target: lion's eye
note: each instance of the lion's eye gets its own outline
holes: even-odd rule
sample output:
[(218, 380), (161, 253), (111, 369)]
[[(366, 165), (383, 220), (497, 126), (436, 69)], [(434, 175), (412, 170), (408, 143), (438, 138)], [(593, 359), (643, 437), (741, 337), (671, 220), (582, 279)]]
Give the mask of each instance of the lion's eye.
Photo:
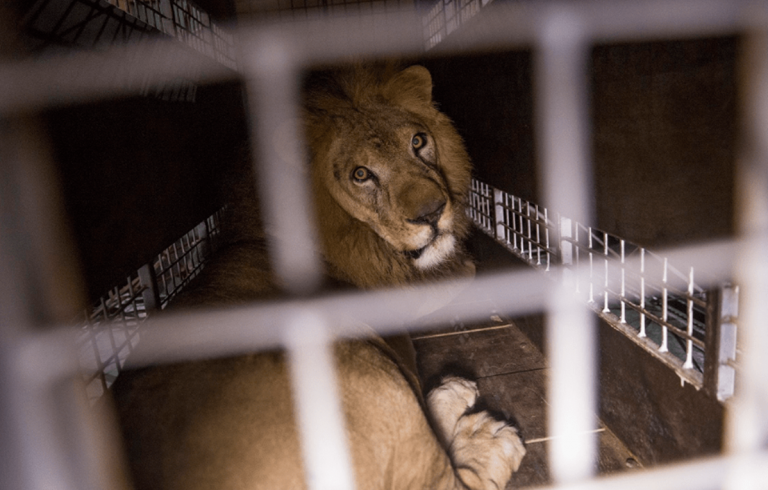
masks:
[(412, 139), (412, 146), (415, 150), (419, 150), (425, 146), (427, 141), (426, 136), (426, 135), (422, 133), (417, 133), (419, 134), (414, 135)]
[(353, 179), (359, 182), (363, 182), (371, 178), (372, 174), (366, 167), (357, 167), (353, 172)]

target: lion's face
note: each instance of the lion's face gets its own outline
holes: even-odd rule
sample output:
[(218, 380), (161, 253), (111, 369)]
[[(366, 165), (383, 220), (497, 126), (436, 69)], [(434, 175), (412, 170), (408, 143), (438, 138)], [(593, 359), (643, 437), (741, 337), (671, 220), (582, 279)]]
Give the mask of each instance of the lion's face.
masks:
[[(445, 116), (438, 112), (431, 103), (431, 77), (423, 67), (411, 67), (382, 84), (368, 80), (349, 80), (346, 94), (322, 97), (318, 104), (322, 109), (309, 126), (315, 188), (320, 195), (318, 199), (318, 216), (327, 259), (347, 278), (360, 285), (395, 283), (429, 275), (430, 271), (451, 269), (454, 261), (463, 261), (458, 243), (467, 230), (464, 202), (469, 181), (469, 164), (460, 139)], [(369, 278), (377, 266), (381, 269), (381, 278)]]
[(450, 258), (455, 248), (454, 225), (455, 207), (438, 163), (439, 159), (437, 144), (427, 125), (405, 111), (383, 105), (377, 108), (375, 117), (352, 110), (340, 124), (339, 131), (342, 135), (331, 148), (332, 171), (325, 174), (327, 188), (338, 204), (354, 218), (367, 224), (396, 251), (412, 261), (416, 267), (423, 269), (432, 267)]

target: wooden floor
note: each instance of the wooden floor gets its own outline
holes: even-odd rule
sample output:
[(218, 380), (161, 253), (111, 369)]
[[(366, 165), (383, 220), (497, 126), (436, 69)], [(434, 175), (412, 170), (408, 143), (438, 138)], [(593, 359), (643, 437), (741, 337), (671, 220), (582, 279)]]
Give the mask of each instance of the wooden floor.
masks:
[[(485, 407), (517, 422), (527, 446), (527, 453), (518, 472), (513, 477), (507, 488), (516, 488), (543, 485), (551, 482), (547, 462), (547, 441), (549, 437), (546, 421), (546, 391), (547, 363), (539, 348), (524, 335), (514, 322), (489, 313), (489, 321), (478, 325), (454, 324), (447, 329), (413, 336), (421, 376), (427, 390), (445, 374), (459, 374), (477, 381), (481, 395), (481, 402)], [(636, 459), (611, 432), (599, 423), (599, 460), (596, 471), (600, 473), (612, 473), (638, 467)]]

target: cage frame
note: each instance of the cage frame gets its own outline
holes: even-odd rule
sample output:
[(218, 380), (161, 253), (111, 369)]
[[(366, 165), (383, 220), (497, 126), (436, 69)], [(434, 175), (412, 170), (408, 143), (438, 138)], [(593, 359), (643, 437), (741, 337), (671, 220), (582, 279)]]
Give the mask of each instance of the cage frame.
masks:
[[(548, 352), (552, 362), (550, 430), (571, 435), (553, 440), (550, 456), (556, 488), (649, 488), (711, 487), (756, 488), (765, 481), (768, 456), (764, 448), (768, 368), (759, 353), (768, 347), (768, 333), (757, 327), (766, 316), (768, 225), (768, 188), (765, 175), (768, 105), (768, 25), (765, 2), (682, 1), (665, 10), (666, 16), (654, 15), (662, 3), (648, 0), (629, 5), (595, 1), (585, 2), (577, 12), (569, 3), (524, 8), (514, 4), (501, 10), (464, 50), (528, 43), (536, 45), (540, 71), (536, 79), (542, 103), (540, 118), (546, 205), (553, 209), (570, 209), (576, 221), (591, 222), (584, 197), (590, 185), (580, 179), (568, 189), (554, 175), (561, 170), (584, 176), (589, 160), (584, 139), (586, 129), (583, 55), (590, 42), (728, 33), (746, 31), (747, 45), (742, 63), (746, 69), (746, 142), (740, 168), (740, 236), (730, 243), (677, 247), (667, 255), (684, 257), (717, 278), (727, 278), (733, 268), (741, 290), (739, 332), (744, 348), (739, 362), (737, 395), (728, 407), (727, 450), (723, 456), (625, 475), (592, 479), (593, 438), (584, 436), (583, 429), (589, 427), (594, 390), (593, 335), (569, 336), (569, 329), (589, 332), (588, 321), (565, 289), (547, 285), (534, 274), (515, 272), (478, 280), (467, 289), (503, 300), (498, 288), (518, 295), (508, 308), (520, 312), (543, 306), (551, 312)], [(47, 447), (45, 435), (55, 438), (60, 434), (47, 417), (56, 411), (47, 395), (57, 381), (78, 371), (65, 346), (71, 342), (72, 327), (62, 326), (41, 334), (28, 329), (33, 320), (16, 304), (18, 293), (7, 287), (0, 288), (5, 355), (2, 372), (9, 396), (3, 406), (3, 420), (13, 420), (28, 439), (3, 441), (18, 450), (24, 463), (8, 478), (22, 485), (16, 488), (99, 488), (87, 467), (69, 466), (56, 447)], [(347, 55), (417, 54), (424, 40), (418, 30), (422, 20), (412, 15), (380, 16), (377, 30), (346, 19), (326, 19), (277, 30), (269, 26), (240, 32), (242, 70), (263, 123), (253, 131), (258, 142), (264, 126), (293, 118), (298, 102), (295, 79), (298, 67), (308, 63), (333, 61)], [(359, 303), (360, 293), (303, 302), (301, 308), (317, 321), (295, 316), (299, 300), (230, 312), (200, 314), (200, 319), (219, 318), (225, 326), (213, 337), (199, 336), (216, 340), (206, 347), (181, 341), (180, 330), (192, 315), (153, 322), (157, 345), (179, 345), (185, 359), (234, 352), (240, 349), (284, 345), (301, 361), (322, 352), (333, 338), (345, 335), (343, 329), (327, 331), (340, 305), (371, 320), (372, 326), (386, 330), (377, 307), (365, 314)], [(49, 66), (11, 62), (0, 65), (0, 91), (20, 95), (13, 100), (0, 100), (0, 112), (6, 118), (45, 104), (113, 96), (135, 90), (140, 76), (148, 73), (162, 80), (186, 71), (186, 63), (148, 62), (140, 72), (117, 82), (102, 77), (86, 83), (74, 76), (64, 77), (58, 86), (24, 83), (39, 74), (75, 74), (85, 68), (97, 72), (105, 67), (88, 56), (57, 60)], [(261, 173), (267, 185), (296, 190), (278, 197), (261, 188), (269, 205), (283, 198), (283, 206), (267, 205), (267, 215), (281, 236), (298, 237), (300, 243), (310, 242), (312, 233), (309, 217), (288, 231), (278, 225), (284, 216), (302, 216), (307, 196), (305, 183), (278, 171), (281, 158), (296, 164), (302, 161), (300, 152), (279, 156), (264, 150)], [(307, 271), (317, 271), (315, 259), (306, 247), (276, 253), (276, 270), (296, 292), (302, 290)], [(342, 456), (336, 468), (315, 467), (309, 455), (308, 470), (319, 477), (312, 488), (326, 488), (338, 474), (350, 474)], [(3, 236), (0, 245), (6, 278), (25, 284), (21, 271), (7, 266), (18, 237)], [(278, 319), (262, 339), (251, 338), (243, 346), (244, 325), (256, 318)], [(368, 298), (386, 305), (390, 320), (397, 319), (403, 293), (390, 291), (370, 293)], [(327, 369), (310, 369), (311, 363), (298, 362), (293, 375), (300, 380), (311, 375), (332, 384), (333, 372)], [(305, 323), (316, 330), (306, 345), (295, 337)], [(567, 353), (575, 341), (587, 354), (580, 360)], [(23, 216), (30, 211), (13, 207), (13, 198), (5, 198), (0, 204)], [(211, 68), (200, 77), (207, 80), (222, 79), (222, 71)], [(333, 400), (313, 398), (310, 392), (299, 395), (308, 397), (317, 406), (333, 406)], [(713, 264), (711, 258), (722, 258), (723, 250), (739, 251), (738, 256)], [(77, 440), (70, 447), (92, 455), (87, 441)], [(51, 224), (34, 214), (30, 217), (38, 230)], [(10, 229), (11, 214), (0, 213), (1, 228)], [(563, 128), (574, 128), (572, 139), (557, 139)], [(39, 257), (34, 252), (23, 257), (28, 265), (36, 263)], [(5, 143), (14, 143), (17, 135), (4, 129)], [(116, 59), (142, 47), (109, 53)], [(576, 407), (566, 399), (575, 392), (579, 394)], [(722, 315), (730, 319), (732, 310), (721, 305)], [(3, 164), (19, 172), (18, 161)], [(31, 466), (47, 468), (48, 472), (31, 472)], [(173, 49), (166, 46), (155, 47), (166, 54)], [(559, 121), (553, 120), (552, 113), (566, 115)], [(278, 329), (290, 324), (289, 335)], [(21, 306), (33, 303), (22, 296)], [(541, 293), (537, 301), (530, 291)], [(36, 366), (35, 358), (47, 361)]]

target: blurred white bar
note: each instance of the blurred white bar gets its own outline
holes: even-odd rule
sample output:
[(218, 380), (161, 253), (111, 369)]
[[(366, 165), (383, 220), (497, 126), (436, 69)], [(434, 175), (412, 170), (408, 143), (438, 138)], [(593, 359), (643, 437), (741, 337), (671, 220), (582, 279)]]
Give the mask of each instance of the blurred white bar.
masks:
[(299, 309), (285, 329), (285, 343), (287, 347), (294, 399), (300, 435), (306, 483), (308, 490), (354, 490), (355, 486), (341, 402), (334, 365), (332, 338), (327, 325), (320, 316), (307, 309)]
[[(463, 321), (487, 319), (489, 302), (498, 305), (500, 314), (523, 315), (539, 311), (544, 307), (546, 294), (553, 283), (537, 270), (521, 270), (513, 273), (489, 275), (470, 280), (415, 286), (406, 290), (398, 289), (351, 293), (329, 297), (256, 304), (248, 307), (187, 313), (169, 314), (147, 320), (147, 326), (142, 334), (141, 348), (134, 352), (128, 362), (131, 368), (158, 362), (171, 362), (205, 358), (278, 348), (283, 344), (282, 325), (288, 323), (297, 310), (305, 308), (318, 312), (329, 324), (335, 337), (359, 337), (361, 323), (369, 326), (381, 334), (401, 333), (404, 326), (416, 331), (450, 323), (458, 317)], [(450, 308), (445, 311), (435, 311), (438, 307), (452, 302), (461, 305), (461, 309)]]
[(768, 482), (768, 453), (762, 452), (747, 456), (731, 457), (718, 457), (702, 458), (692, 462), (688, 462), (666, 466), (659, 466), (646, 470), (629, 471), (617, 475), (597, 478), (587, 481), (550, 487), (565, 490), (714, 490), (723, 488), (723, 484), (734, 470), (741, 468), (749, 469), (754, 476), (759, 478), (756, 482)]
[(210, 59), (183, 46), (174, 39), (151, 39), (129, 45), (119, 46), (102, 51), (82, 51), (57, 56), (37, 58), (14, 63), (10, 62), (0, 63), (0, 93), (13, 95), (0, 97), (0, 113), (9, 113), (96, 101), (105, 98), (139, 94), (149, 86), (158, 85), (180, 79), (194, 80), (199, 83), (210, 83), (234, 78), (237, 73)]
[(289, 42), (277, 35), (273, 38), (263, 38), (252, 50), (240, 52), (240, 62), (246, 75), (254, 151), (254, 168), (260, 196), (272, 265), (283, 287), (292, 293), (303, 294), (312, 292), (320, 284), (321, 272), (319, 250), (315, 250), (316, 237), (310, 192), (310, 177), (304, 148), (300, 106), (300, 73), (295, 63), (296, 53)]
[[(540, 42), (537, 46), (534, 83), (537, 94), (538, 143), (542, 160), (544, 200), (547, 208), (558, 213), (565, 213), (577, 222), (591, 224), (592, 211), (589, 206), (591, 191), (591, 168), (587, 141), (588, 109), (587, 78), (588, 46), (577, 10), (564, 7), (551, 13), (541, 28)], [(549, 405), (548, 416), (549, 435), (553, 437), (548, 446), (550, 471), (556, 483), (567, 483), (585, 480), (593, 474), (596, 454), (596, 435), (592, 432), (596, 424), (596, 340), (594, 318), (588, 308), (579, 302), (571, 289), (558, 285), (551, 289), (547, 316), (547, 357), (550, 368), (548, 390)], [(567, 237), (571, 236), (571, 222), (567, 219)], [(561, 223), (562, 234), (566, 223)]]
[[(0, 93), (14, 96), (0, 98), (0, 113), (95, 100), (99, 98), (139, 93), (148, 84), (159, 84), (179, 78), (188, 78), (204, 83), (236, 77), (235, 72), (205, 57), (182, 47), (173, 39), (111, 48), (101, 53), (79, 53), (32, 61), (0, 63)], [(288, 40), (296, 53), (298, 66), (335, 62), (357, 58), (396, 54), (403, 56), (423, 54), (422, 20), (418, 12), (409, 11), (345, 17), (319, 17), (292, 24), (263, 23), (240, 26), (234, 33), (236, 44), (242, 52), (255, 52), (262, 45), (277, 37)], [(594, 41), (632, 41), (730, 34), (751, 22), (751, 10), (745, 8), (745, 3), (710, 0), (623, 2), (601, 0), (570, 5), (583, 21), (584, 33)], [(541, 26), (552, 13), (569, 4), (552, 2), (545, 5), (521, 3), (490, 5), (494, 15), (484, 16), (482, 27), (462, 34), (462, 42), (445, 48), (456, 54), (503, 46), (510, 48), (530, 45), (539, 37)], [(763, 0), (749, 3), (756, 12), (767, 5)], [(440, 44), (432, 51), (437, 55), (443, 50)]]
[[(396, 289), (342, 294), (319, 298), (260, 303), (240, 308), (169, 314), (147, 320), (147, 325), (142, 334), (142, 347), (131, 355), (128, 364), (133, 368), (156, 362), (172, 362), (214, 357), (277, 348), (282, 345), (281, 327), (301, 308), (310, 308), (328, 321), (337, 336), (359, 336), (359, 323), (366, 324), (381, 334), (400, 333), (404, 327), (414, 331), (425, 330), (454, 321), (469, 321), (486, 319), (488, 302), (495, 304), (502, 315), (521, 316), (543, 310), (553, 282), (538, 270), (522, 270), (478, 276), (474, 279), (413, 286), (407, 290)], [(683, 261), (709, 271), (714, 285), (729, 278), (735, 245), (729, 242), (716, 243), (660, 251), (674, 261)], [(584, 281), (589, 279), (589, 264), (574, 271)], [(437, 305), (450, 303), (461, 304), (461, 309), (450, 308), (445, 311), (434, 311)], [(630, 267), (638, 266), (637, 260), (627, 260)]]
[[(739, 326), (740, 368), (737, 372), (736, 393), (728, 407), (726, 423), (726, 445), (729, 452), (738, 455), (765, 449), (768, 442), (768, 331), (765, 324), (768, 320), (768, 185), (768, 28), (766, 24), (766, 11), (755, 12), (763, 22), (761, 28), (747, 33), (741, 62), (742, 72), (745, 76), (743, 91), (745, 97), (742, 109), (745, 116), (745, 147), (739, 162), (737, 178), (737, 193), (738, 229), (741, 239), (736, 270), (736, 279), (740, 289)], [(755, 467), (746, 467), (733, 470), (727, 489), (765, 488), (766, 477), (754, 473)]]

